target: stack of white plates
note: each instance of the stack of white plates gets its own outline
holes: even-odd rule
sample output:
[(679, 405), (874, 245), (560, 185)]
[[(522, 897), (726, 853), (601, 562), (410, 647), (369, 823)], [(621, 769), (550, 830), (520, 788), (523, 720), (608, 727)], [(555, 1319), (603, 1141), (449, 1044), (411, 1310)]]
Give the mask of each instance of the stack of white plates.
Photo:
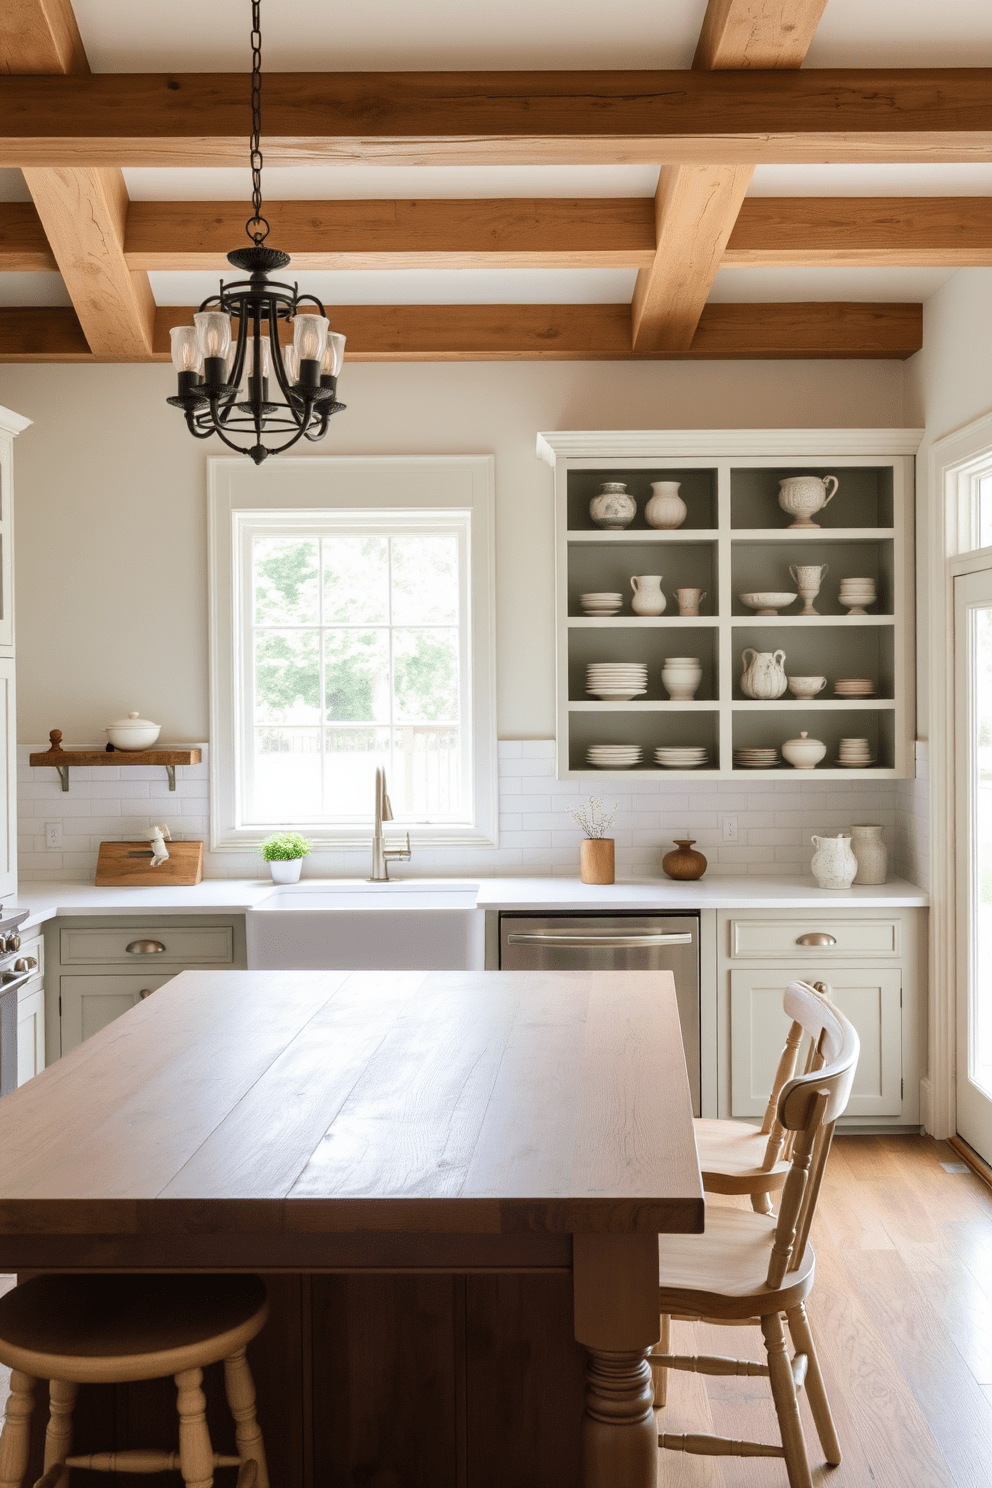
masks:
[(838, 763), (842, 766), (852, 768), (864, 768), (874, 764), (874, 759), (870, 751), (868, 740), (864, 738), (842, 738), (840, 741)]
[(841, 605), (845, 607), (858, 610), (863, 609), (876, 601), (877, 595), (875, 579), (869, 578), (846, 578), (841, 581), (839, 596)]
[(647, 665), (638, 663), (589, 663), (587, 667), (587, 692), (606, 700), (627, 700), (644, 694), (647, 690)]
[(592, 616), (610, 616), (619, 612), (622, 606), (622, 597), (621, 593), (603, 592), (598, 592), (579, 595), (580, 605), (586, 614)]
[(836, 680), (834, 686), (835, 694), (840, 697), (869, 697), (874, 695), (875, 689), (873, 680), (869, 678), (845, 678)]
[(738, 767), (755, 768), (768, 768), (777, 766), (780, 762), (777, 748), (742, 747), (733, 750), (733, 764)]
[(640, 764), (643, 753), (641, 746), (613, 744), (591, 745), (587, 751), (587, 762), (597, 768), (612, 769), (630, 769)]
[(680, 769), (689, 769), (698, 767), (707, 763), (709, 756), (708, 748), (701, 746), (667, 747), (661, 746), (655, 748), (654, 755), (656, 762), (665, 768)]

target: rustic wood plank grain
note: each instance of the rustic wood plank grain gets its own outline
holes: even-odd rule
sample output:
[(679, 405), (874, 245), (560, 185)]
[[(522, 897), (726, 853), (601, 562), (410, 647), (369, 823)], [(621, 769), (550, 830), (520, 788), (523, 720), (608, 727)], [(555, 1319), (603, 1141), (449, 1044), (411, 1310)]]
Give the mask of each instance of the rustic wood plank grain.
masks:
[(797, 68), (804, 61), (827, 0), (709, 0), (692, 65), (698, 69), (748, 68), (753, 69)]
[[(466, 199), (279, 201), (265, 203), (272, 239), (291, 255), (298, 269), (516, 266), (596, 267), (639, 266), (651, 262), (655, 247), (653, 210), (647, 198)], [(128, 209), (125, 255), (130, 268), (228, 271), (226, 256), (244, 225), (244, 207), (239, 202), (133, 202)], [(0, 265), (5, 247), (3, 211), (0, 207)]]
[[(371, 161), (413, 164), (714, 163), (982, 159), (992, 136), (990, 69), (938, 68), (930, 69), (825, 69), (790, 71), (599, 71), (411, 73), (266, 73), (266, 160), (271, 164)], [(0, 166), (219, 166), (243, 163), (249, 121), (247, 75), (219, 74), (0, 77)]]
[(70, 0), (5, 0), (2, 27), (0, 31), (0, 73), (37, 74), (60, 73), (87, 73), (90, 69)]
[(34, 204), (26, 202), (2, 202), (0, 206), (0, 271), (57, 271), (57, 265)]
[(985, 197), (784, 198), (750, 197), (744, 200), (723, 254), (722, 266), (772, 267), (781, 266), (834, 267), (911, 266), (987, 266), (992, 264), (992, 199)]

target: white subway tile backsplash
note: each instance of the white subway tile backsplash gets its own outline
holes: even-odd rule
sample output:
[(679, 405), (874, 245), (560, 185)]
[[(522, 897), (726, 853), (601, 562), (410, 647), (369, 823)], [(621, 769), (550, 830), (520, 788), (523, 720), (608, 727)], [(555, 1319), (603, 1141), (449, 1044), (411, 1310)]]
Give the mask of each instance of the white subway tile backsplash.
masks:
[[(660, 861), (675, 837), (692, 836), (708, 857), (710, 874), (807, 875), (813, 849), (809, 839), (814, 832), (835, 832), (859, 821), (882, 824), (893, 871), (925, 885), (929, 874), (926, 746), (918, 747), (916, 780), (897, 782), (816, 782), (756, 776), (745, 781), (650, 778), (620, 781), (604, 771), (579, 780), (557, 781), (553, 740), (507, 740), (499, 743), (500, 844), (492, 850), (440, 849), (415, 851), (415, 871), (431, 874), (577, 875), (580, 831), (567, 813), (594, 795), (616, 812), (613, 828), (619, 877), (659, 875)], [(64, 794), (53, 771), (26, 765), (31, 745), (18, 749), (20, 871), (25, 879), (92, 878), (100, 841), (142, 836), (152, 822), (166, 821), (177, 838), (208, 838), (209, 763), (176, 769), (176, 793), (169, 792), (163, 771), (148, 767), (114, 766), (72, 770), (70, 791)], [(314, 872), (363, 877), (369, 866), (365, 850), (313, 855)], [(261, 877), (261, 861), (252, 853), (211, 855), (207, 871), (214, 877)], [(44, 822), (63, 822), (63, 844), (60, 850), (45, 849)], [(737, 816), (738, 841), (723, 841), (723, 819)]]

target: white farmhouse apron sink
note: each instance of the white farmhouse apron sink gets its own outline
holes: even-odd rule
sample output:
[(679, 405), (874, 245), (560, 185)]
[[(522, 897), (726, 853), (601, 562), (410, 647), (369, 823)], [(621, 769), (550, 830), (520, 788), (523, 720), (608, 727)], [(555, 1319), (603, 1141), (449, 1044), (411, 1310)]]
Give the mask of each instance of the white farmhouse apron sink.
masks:
[(484, 912), (476, 908), (478, 882), (402, 880), (375, 884), (359, 880), (279, 886), (247, 912), (246, 920), (248, 969), (481, 970), (484, 965)]

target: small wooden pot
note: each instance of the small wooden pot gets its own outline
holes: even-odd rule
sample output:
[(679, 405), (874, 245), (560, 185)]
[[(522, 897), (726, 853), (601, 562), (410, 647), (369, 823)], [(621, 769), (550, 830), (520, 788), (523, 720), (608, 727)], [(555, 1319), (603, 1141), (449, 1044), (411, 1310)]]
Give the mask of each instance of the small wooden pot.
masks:
[(662, 860), (663, 871), (672, 879), (689, 881), (696, 880), (702, 877), (707, 867), (707, 860), (701, 852), (693, 850), (694, 839), (676, 839), (676, 848), (665, 854)]
[(612, 884), (615, 880), (614, 840), (605, 838), (596, 839), (585, 838), (580, 845), (581, 882), (591, 884)]

